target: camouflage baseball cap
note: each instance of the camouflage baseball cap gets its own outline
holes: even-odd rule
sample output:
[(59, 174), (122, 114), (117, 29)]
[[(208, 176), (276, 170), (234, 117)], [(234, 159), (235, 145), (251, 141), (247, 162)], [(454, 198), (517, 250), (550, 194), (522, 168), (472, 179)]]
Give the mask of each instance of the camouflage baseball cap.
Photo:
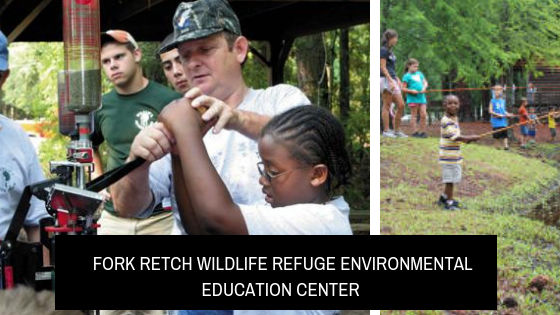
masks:
[(184, 2), (180, 3), (176, 10), (173, 20), (174, 34), (174, 38), (173, 45), (177, 45), (183, 42), (203, 38), (222, 31), (226, 30), (237, 35), (241, 35), (241, 30), (239, 21), (236, 15), (227, 0), (199, 0), (192, 2)]

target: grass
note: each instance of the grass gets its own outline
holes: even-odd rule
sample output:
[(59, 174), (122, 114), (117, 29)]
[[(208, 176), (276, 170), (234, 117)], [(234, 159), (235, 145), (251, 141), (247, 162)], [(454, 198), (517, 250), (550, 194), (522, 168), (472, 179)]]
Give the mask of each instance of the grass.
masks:
[[(477, 145), (466, 145), (461, 148), (465, 159), (463, 181), (456, 190), (456, 196), (468, 210), (449, 212), (441, 210), (436, 202), (442, 189), (440, 182), (440, 167), (437, 162), (438, 139), (413, 139), (383, 140), (381, 147), (381, 234), (484, 234), (497, 235), (497, 264), (498, 274), (497, 291), (498, 311), (382, 311), (383, 315), (490, 314), (534, 314), (553, 315), (560, 314), (560, 229), (520, 215), (557, 192), (548, 188), (555, 185), (560, 173), (553, 162), (545, 159), (558, 151), (552, 145), (539, 146), (526, 156), (513, 152), (502, 151), (492, 147)], [(540, 294), (529, 289), (529, 282), (537, 275), (547, 276), (550, 282)], [(520, 304), (517, 308), (507, 309), (500, 303), (507, 297), (512, 297)]]

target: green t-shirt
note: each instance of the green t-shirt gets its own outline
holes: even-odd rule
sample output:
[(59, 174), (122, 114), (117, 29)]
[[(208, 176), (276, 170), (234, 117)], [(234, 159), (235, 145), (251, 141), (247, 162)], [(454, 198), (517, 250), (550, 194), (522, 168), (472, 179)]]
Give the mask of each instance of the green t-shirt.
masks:
[[(155, 123), (161, 110), (172, 101), (182, 97), (182, 95), (156, 82), (149, 81), (148, 85), (142, 90), (134, 94), (126, 95), (120, 95), (114, 90), (102, 96), (102, 107), (94, 113), (95, 128), (91, 138), (94, 148), (97, 148), (102, 142), (106, 141), (108, 148), (108, 159), (106, 172), (123, 165), (129, 154), (131, 145), (135, 137), (142, 129)], [(109, 201), (105, 203), (105, 210), (115, 214), (113, 203)]]

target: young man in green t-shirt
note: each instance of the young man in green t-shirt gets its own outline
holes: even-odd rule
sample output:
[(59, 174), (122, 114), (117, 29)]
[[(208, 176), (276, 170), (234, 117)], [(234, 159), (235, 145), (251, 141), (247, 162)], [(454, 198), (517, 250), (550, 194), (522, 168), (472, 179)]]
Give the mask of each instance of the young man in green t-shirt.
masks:
[[(111, 170), (122, 165), (128, 156), (133, 139), (142, 129), (155, 123), (160, 112), (165, 106), (182, 95), (144, 77), (140, 63), (142, 53), (133, 37), (127, 32), (119, 30), (113, 30), (102, 33), (101, 63), (108, 79), (113, 83), (114, 89), (102, 96), (102, 107), (95, 114), (95, 128), (91, 138), (94, 148), (95, 178), (103, 173), (102, 160), (97, 147), (105, 140), (108, 146), (107, 163), (107, 170)], [(100, 220), (99, 234), (170, 234), (173, 226), (173, 219), (170, 209), (165, 209), (160, 205), (156, 207), (157, 211), (146, 219), (138, 219), (122, 218), (117, 215), (109, 192), (105, 192), (106, 200)]]

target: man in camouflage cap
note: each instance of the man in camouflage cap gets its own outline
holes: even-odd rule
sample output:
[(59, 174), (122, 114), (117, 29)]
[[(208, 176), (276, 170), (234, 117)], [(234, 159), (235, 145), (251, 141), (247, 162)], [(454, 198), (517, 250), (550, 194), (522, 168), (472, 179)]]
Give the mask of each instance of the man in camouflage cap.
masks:
[[(260, 177), (257, 167), (258, 157), (257, 139), (262, 129), (271, 117), (296, 106), (309, 105), (309, 101), (301, 91), (295, 87), (283, 84), (265, 89), (257, 90), (247, 87), (243, 78), (242, 65), (247, 56), (249, 44), (247, 38), (241, 35), (241, 28), (237, 17), (226, 0), (199, 0), (194, 2), (180, 3), (173, 18), (174, 40), (170, 45), (178, 48), (184, 70), (191, 87), (185, 96), (191, 100), (191, 105), (196, 108), (203, 107), (207, 109), (202, 118), (214, 130), (205, 135), (203, 139), (210, 158), (236, 203), (241, 204), (266, 204), (258, 182)], [(186, 234), (183, 228), (188, 225), (181, 221), (176, 201), (172, 193), (171, 158), (168, 153), (174, 141), (169, 132), (160, 128), (147, 128), (136, 137), (131, 149), (129, 159), (145, 158), (149, 163), (166, 156), (150, 166), (149, 173), (147, 167), (139, 168), (114, 185), (114, 202), (122, 205), (119, 209), (130, 216), (144, 216), (149, 214), (151, 204), (160, 202), (161, 198), (172, 196), (177, 226), (182, 234)], [(246, 222), (249, 226), (259, 222)], [(181, 209), (187, 209), (186, 205), (182, 205)], [(147, 209), (143, 213), (137, 209)]]
[(183, 42), (203, 38), (223, 31), (227, 31), (240, 37), (241, 31), (239, 20), (226, 0), (211, 0), (207, 1), (184, 2), (179, 5), (173, 18), (174, 34), (174, 40), (171, 44), (175, 46)]

